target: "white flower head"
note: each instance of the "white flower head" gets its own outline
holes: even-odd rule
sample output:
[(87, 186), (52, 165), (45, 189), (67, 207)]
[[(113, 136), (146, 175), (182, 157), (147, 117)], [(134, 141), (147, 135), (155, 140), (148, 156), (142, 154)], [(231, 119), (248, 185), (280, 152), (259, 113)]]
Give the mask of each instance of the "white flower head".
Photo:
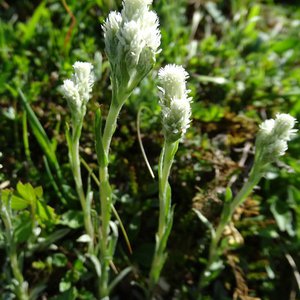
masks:
[(120, 30), (119, 35), (119, 41), (120, 43), (128, 53), (128, 54), (132, 59), (133, 60), (135, 65), (138, 64), (139, 57), (145, 46), (145, 42), (143, 36), (143, 32), (141, 31), (138, 23), (134, 21), (130, 21), (130, 22), (125, 23), (123, 28)]
[(122, 17), (120, 13), (115, 11), (111, 11), (113, 12), (110, 12), (102, 28), (103, 28), (105, 35), (108, 33), (108, 34), (115, 33), (118, 31), (121, 25), (122, 21)]
[(277, 140), (270, 148), (270, 155), (273, 155), (277, 157), (282, 156), (284, 155), (288, 148), (288, 145), (286, 140)]
[(71, 79), (64, 80), (63, 84), (61, 88), (62, 93), (67, 100), (70, 108), (73, 115), (77, 115), (79, 113), (85, 113), (85, 107), (91, 96), (92, 87), (94, 82), (94, 77), (92, 71), (93, 67), (92, 64), (85, 62), (75, 62), (73, 66), (74, 72)]
[(262, 123), (259, 125), (260, 129), (260, 131), (267, 135), (271, 134), (271, 133), (273, 129), (275, 124), (275, 120), (273, 119), (269, 119), (267, 120), (266, 120)]
[[(152, 4), (152, 0), (124, 0), (123, 3), (122, 17), (123, 19), (123, 25), (125, 28), (127, 23), (135, 22), (135, 27), (131, 26), (132, 29), (130, 33), (131, 38), (133, 34), (142, 36), (142, 41), (141, 48), (149, 47), (155, 53), (157, 52), (160, 45), (161, 36), (158, 28), (159, 24), (157, 15), (154, 11), (150, 11), (148, 6)], [(126, 40), (126, 31), (124, 31), (124, 36)], [(135, 29), (135, 32), (132, 30)]]
[(295, 125), (296, 121), (296, 119), (290, 115), (288, 114), (282, 114), (278, 113), (276, 116), (274, 128), (274, 135), (277, 135), (278, 139), (282, 139), (288, 141), (294, 136), (297, 131), (296, 129), (293, 129)]
[(178, 98), (179, 99), (185, 97), (186, 97), (187, 93), (186, 86), (186, 80), (189, 76), (188, 74), (182, 66), (177, 65), (173, 64), (170, 64), (160, 69), (158, 74), (160, 82), (160, 87), (165, 97), (170, 99), (174, 98)]
[(190, 104), (192, 99), (188, 97), (188, 92), (189, 92), (186, 88), (186, 79), (188, 78), (188, 74), (182, 66), (172, 65), (168, 65), (165, 67), (160, 69), (158, 75), (160, 84), (159, 88), (161, 92), (160, 104), (162, 108), (162, 121), (163, 129), (165, 137), (168, 141), (173, 142), (177, 140), (182, 137), (185, 133), (190, 124), (191, 109)]
[(287, 142), (290, 141), (297, 131), (294, 127), (296, 122), (295, 118), (288, 114), (277, 114), (275, 119), (270, 119), (266, 120), (260, 125), (260, 129), (257, 136), (256, 143), (256, 151), (257, 155), (263, 164), (271, 162), (275, 160), (280, 156), (284, 155), (288, 147)]
[(74, 70), (73, 80), (75, 85), (77, 86), (79, 94), (81, 98), (85, 103), (89, 101), (91, 95), (92, 87), (94, 83), (94, 76), (92, 72), (93, 66), (91, 63), (85, 62), (76, 62), (73, 66)]
[(105, 50), (111, 65), (113, 81), (118, 89), (117, 93), (122, 95), (129, 94), (137, 85), (150, 71), (155, 61), (155, 56), (159, 51), (161, 36), (159, 29), (159, 22), (156, 13), (150, 10), (149, 6), (152, 4), (152, 0), (124, 0), (122, 12), (111, 12), (102, 27), (104, 31), (105, 43)]
[(154, 53), (158, 53), (161, 42), (161, 34), (159, 28), (158, 29), (159, 24), (159, 20), (157, 14), (153, 11), (147, 11), (142, 23), (145, 43)]
[(81, 106), (81, 102), (78, 90), (75, 85), (73, 81), (69, 79), (65, 80), (64, 80), (61, 90), (63, 94), (68, 100), (69, 101), (73, 103), (75, 107), (79, 107)]
[(147, 13), (148, 9), (148, 8), (152, 3), (154, 1), (150, 0), (124, 0), (123, 3), (122, 17), (127, 21), (141, 19), (139, 18), (144, 17), (143, 14)]

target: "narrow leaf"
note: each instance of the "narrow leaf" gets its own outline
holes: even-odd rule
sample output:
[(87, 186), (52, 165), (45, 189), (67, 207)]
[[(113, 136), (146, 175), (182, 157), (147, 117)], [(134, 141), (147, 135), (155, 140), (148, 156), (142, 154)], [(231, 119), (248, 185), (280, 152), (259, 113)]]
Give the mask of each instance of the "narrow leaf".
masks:
[(31, 107), (30, 106), (25, 96), (21, 90), (22, 89), (18, 88), (18, 91), (22, 101), (22, 103), (27, 113), (29, 122), (33, 132), (39, 144), (43, 150), (46, 155), (48, 159), (54, 166), (58, 166), (58, 162), (55, 154), (52, 149), (51, 143), (49, 140), (47, 135), (42, 126)]
[(110, 292), (114, 289), (116, 285), (120, 282), (132, 271), (132, 267), (128, 267), (126, 268), (119, 273), (116, 277), (110, 284), (108, 288)]
[(211, 233), (211, 236), (214, 237), (215, 235), (215, 230), (212, 224), (211, 223), (199, 210), (193, 209), (193, 210), (196, 214), (202, 223), (207, 226)]
[(101, 265), (99, 260), (95, 255), (91, 254), (87, 254), (87, 257), (90, 259), (93, 264), (98, 278), (102, 277), (101, 276)]

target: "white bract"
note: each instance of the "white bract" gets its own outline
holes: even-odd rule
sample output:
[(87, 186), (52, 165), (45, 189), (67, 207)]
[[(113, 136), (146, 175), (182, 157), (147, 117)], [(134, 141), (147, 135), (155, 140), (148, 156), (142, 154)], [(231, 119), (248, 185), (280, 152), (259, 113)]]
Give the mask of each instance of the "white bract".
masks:
[(260, 129), (257, 136), (256, 143), (256, 150), (258, 158), (262, 164), (266, 164), (271, 162), (275, 160), (280, 156), (284, 155), (288, 147), (287, 142), (290, 141), (297, 131), (294, 127), (296, 122), (295, 118), (288, 114), (277, 114), (275, 119), (270, 119), (266, 120), (260, 125)]
[(75, 62), (73, 66), (74, 72), (71, 79), (64, 80), (61, 90), (64, 96), (67, 100), (72, 114), (75, 118), (79, 114), (85, 114), (85, 110), (86, 104), (89, 100), (91, 96), (92, 87), (94, 82), (94, 77), (92, 71), (93, 67), (92, 64), (85, 62)]
[(114, 11), (110, 13), (102, 27), (104, 31), (106, 53), (110, 62), (112, 70), (112, 81), (117, 93), (120, 98), (125, 95), (128, 95), (147, 74), (151, 69), (155, 61), (155, 56), (159, 49), (161, 37), (158, 26), (159, 26), (158, 18), (155, 12), (148, 10), (153, 1), (149, 0), (124, 0), (121, 13)]
[(162, 110), (162, 122), (164, 134), (167, 141), (174, 142), (183, 136), (190, 124), (191, 108), (190, 104), (191, 102), (191, 98), (187, 96), (189, 91), (186, 88), (186, 79), (188, 78), (188, 74), (182, 66), (172, 65), (168, 65), (159, 70), (158, 77), (159, 75), (159, 88), (161, 92), (160, 99), (160, 103)]

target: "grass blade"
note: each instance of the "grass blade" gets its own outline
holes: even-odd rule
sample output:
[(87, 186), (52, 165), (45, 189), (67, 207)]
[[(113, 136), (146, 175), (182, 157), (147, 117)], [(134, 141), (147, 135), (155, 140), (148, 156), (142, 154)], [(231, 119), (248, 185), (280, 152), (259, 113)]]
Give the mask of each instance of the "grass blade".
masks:
[(47, 160), (46, 156), (43, 156), (43, 158), (47, 174), (50, 179), (50, 182), (53, 188), (57, 194), (58, 196), (61, 200), (63, 204), (67, 204), (67, 202), (61, 193), (54, 178), (49, 165)]
[(54, 165), (58, 165), (58, 164), (55, 153), (52, 151), (52, 147), (47, 135), (42, 126), (31, 107), (30, 106), (27, 99), (19, 87), (18, 91), (22, 101), (22, 103), (27, 113), (28, 119), (30, 123), (33, 132), (37, 140), (47, 157), (50, 162)]
[(28, 162), (31, 163), (30, 150), (28, 136), (27, 116), (27, 115), (26, 111), (24, 111), (22, 117), (23, 136), (23, 142), (25, 151), (25, 155)]

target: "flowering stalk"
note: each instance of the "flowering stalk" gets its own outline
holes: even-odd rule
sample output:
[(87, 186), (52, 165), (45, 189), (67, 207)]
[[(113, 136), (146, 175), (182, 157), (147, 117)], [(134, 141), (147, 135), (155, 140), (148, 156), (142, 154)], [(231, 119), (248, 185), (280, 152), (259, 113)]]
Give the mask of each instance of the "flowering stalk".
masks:
[[(109, 266), (111, 261), (112, 261), (114, 249), (111, 245), (113, 240), (110, 236), (111, 209), (112, 203), (112, 190), (109, 181), (108, 163), (109, 149), (112, 137), (116, 127), (117, 120), (121, 107), (115, 107), (111, 105), (106, 121), (104, 130), (102, 136), (99, 136), (98, 143), (98, 147), (102, 149), (98, 157), (99, 167), (100, 189), (101, 218), (102, 223), (101, 224), (100, 250), (101, 266), (101, 275), (99, 285), (99, 294), (101, 299), (106, 299), (109, 295), (109, 290), (108, 286), (109, 280)], [(101, 131), (97, 133), (101, 135)], [(97, 141), (96, 146), (97, 148)]]
[[(280, 156), (284, 155), (288, 147), (287, 143), (297, 131), (294, 127), (296, 120), (288, 114), (277, 114), (275, 119), (270, 119), (265, 121), (260, 125), (260, 129), (257, 136), (255, 145), (256, 147), (254, 163), (249, 175), (248, 180), (230, 203), (226, 202), (222, 212), (220, 222), (212, 237), (211, 244), (210, 244), (208, 261), (204, 275), (204, 277), (206, 272), (210, 273), (210, 269), (213, 263), (218, 257), (218, 245), (221, 239), (225, 227), (231, 220), (233, 214), (237, 207), (241, 205), (261, 179), (271, 163), (277, 160)], [(201, 289), (204, 283), (202, 275), (199, 282), (199, 288)]]
[(72, 122), (72, 132), (70, 137), (68, 130), (66, 134), (68, 143), (69, 158), (78, 196), (79, 197), (83, 213), (84, 219), (85, 230), (89, 237), (88, 251), (91, 255), (94, 251), (94, 231), (91, 216), (91, 203), (87, 200), (84, 192), (81, 174), (79, 147), (79, 143), (82, 129), (83, 121), (86, 111), (86, 106), (91, 96), (90, 95), (94, 81), (92, 70), (93, 66), (89, 63), (83, 62), (77, 62), (73, 65), (74, 73), (71, 79), (65, 80), (61, 89), (63, 94), (67, 100), (71, 112)]
[(168, 65), (159, 71), (159, 75), (161, 96), (160, 103), (162, 110), (162, 121), (164, 137), (164, 143), (160, 157), (158, 170), (159, 184), (159, 218), (158, 231), (156, 235), (156, 245), (149, 276), (149, 281), (150, 293), (153, 293), (153, 290), (159, 279), (161, 271), (164, 265), (167, 255), (165, 251), (169, 235), (172, 227), (173, 219), (173, 210), (171, 206), (171, 189), (168, 180), (175, 155), (177, 151), (180, 139), (185, 133), (189, 126), (191, 111), (190, 104), (191, 100), (188, 96), (188, 92), (186, 89), (186, 80), (188, 75), (182, 66)]
[[(11, 213), (9, 209), (5, 203), (0, 201), (0, 215), (4, 224), (5, 229), (6, 233), (7, 253), (9, 258), (10, 264), (14, 279), (13, 281), (16, 291), (15, 290), (16, 295), (19, 300), (29, 300), (28, 289), (28, 283), (25, 281), (19, 265), (18, 255), (17, 250), (17, 246), (13, 238), (14, 234), (11, 217)], [(1, 199), (1, 192), (0, 197)]]
[(150, 293), (152, 292), (159, 279), (161, 271), (163, 267), (167, 257), (165, 250), (167, 245), (167, 241), (172, 227), (173, 219), (173, 209), (171, 206), (171, 189), (168, 180), (170, 173), (171, 167), (173, 163), (175, 154), (176, 154), (178, 147), (179, 141), (171, 143), (165, 142), (161, 152), (158, 170), (159, 184), (159, 214), (158, 231), (156, 234), (156, 245), (151, 267), (149, 278)]
[(100, 189), (101, 217), (101, 236), (100, 247), (101, 269), (101, 276), (99, 284), (99, 294), (101, 299), (108, 299), (109, 295), (109, 266), (114, 254), (114, 246), (116, 242), (110, 234), (110, 228), (113, 224), (111, 220), (112, 190), (109, 181), (109, 174), (108, 170), (109, 158), (109, 150), (112, 137), (116, 128), (118, 115), (123, 105), (133, 90), (152, 68), (155, 62), (155, 56), (160, 45), (160, 32), (158, 28), (158, 19), (156, 13), (148, 8), (152, 4), (152, 0), (124, 0), (121, 13), (114, 11), (110, 13), (103, 26), (105, 42), (105, 50), (111, 66), (112, 99), (103, 132), (101, 129), (100, 115), (96, 121), (96, 137), (96, 146), (99, 165)]

